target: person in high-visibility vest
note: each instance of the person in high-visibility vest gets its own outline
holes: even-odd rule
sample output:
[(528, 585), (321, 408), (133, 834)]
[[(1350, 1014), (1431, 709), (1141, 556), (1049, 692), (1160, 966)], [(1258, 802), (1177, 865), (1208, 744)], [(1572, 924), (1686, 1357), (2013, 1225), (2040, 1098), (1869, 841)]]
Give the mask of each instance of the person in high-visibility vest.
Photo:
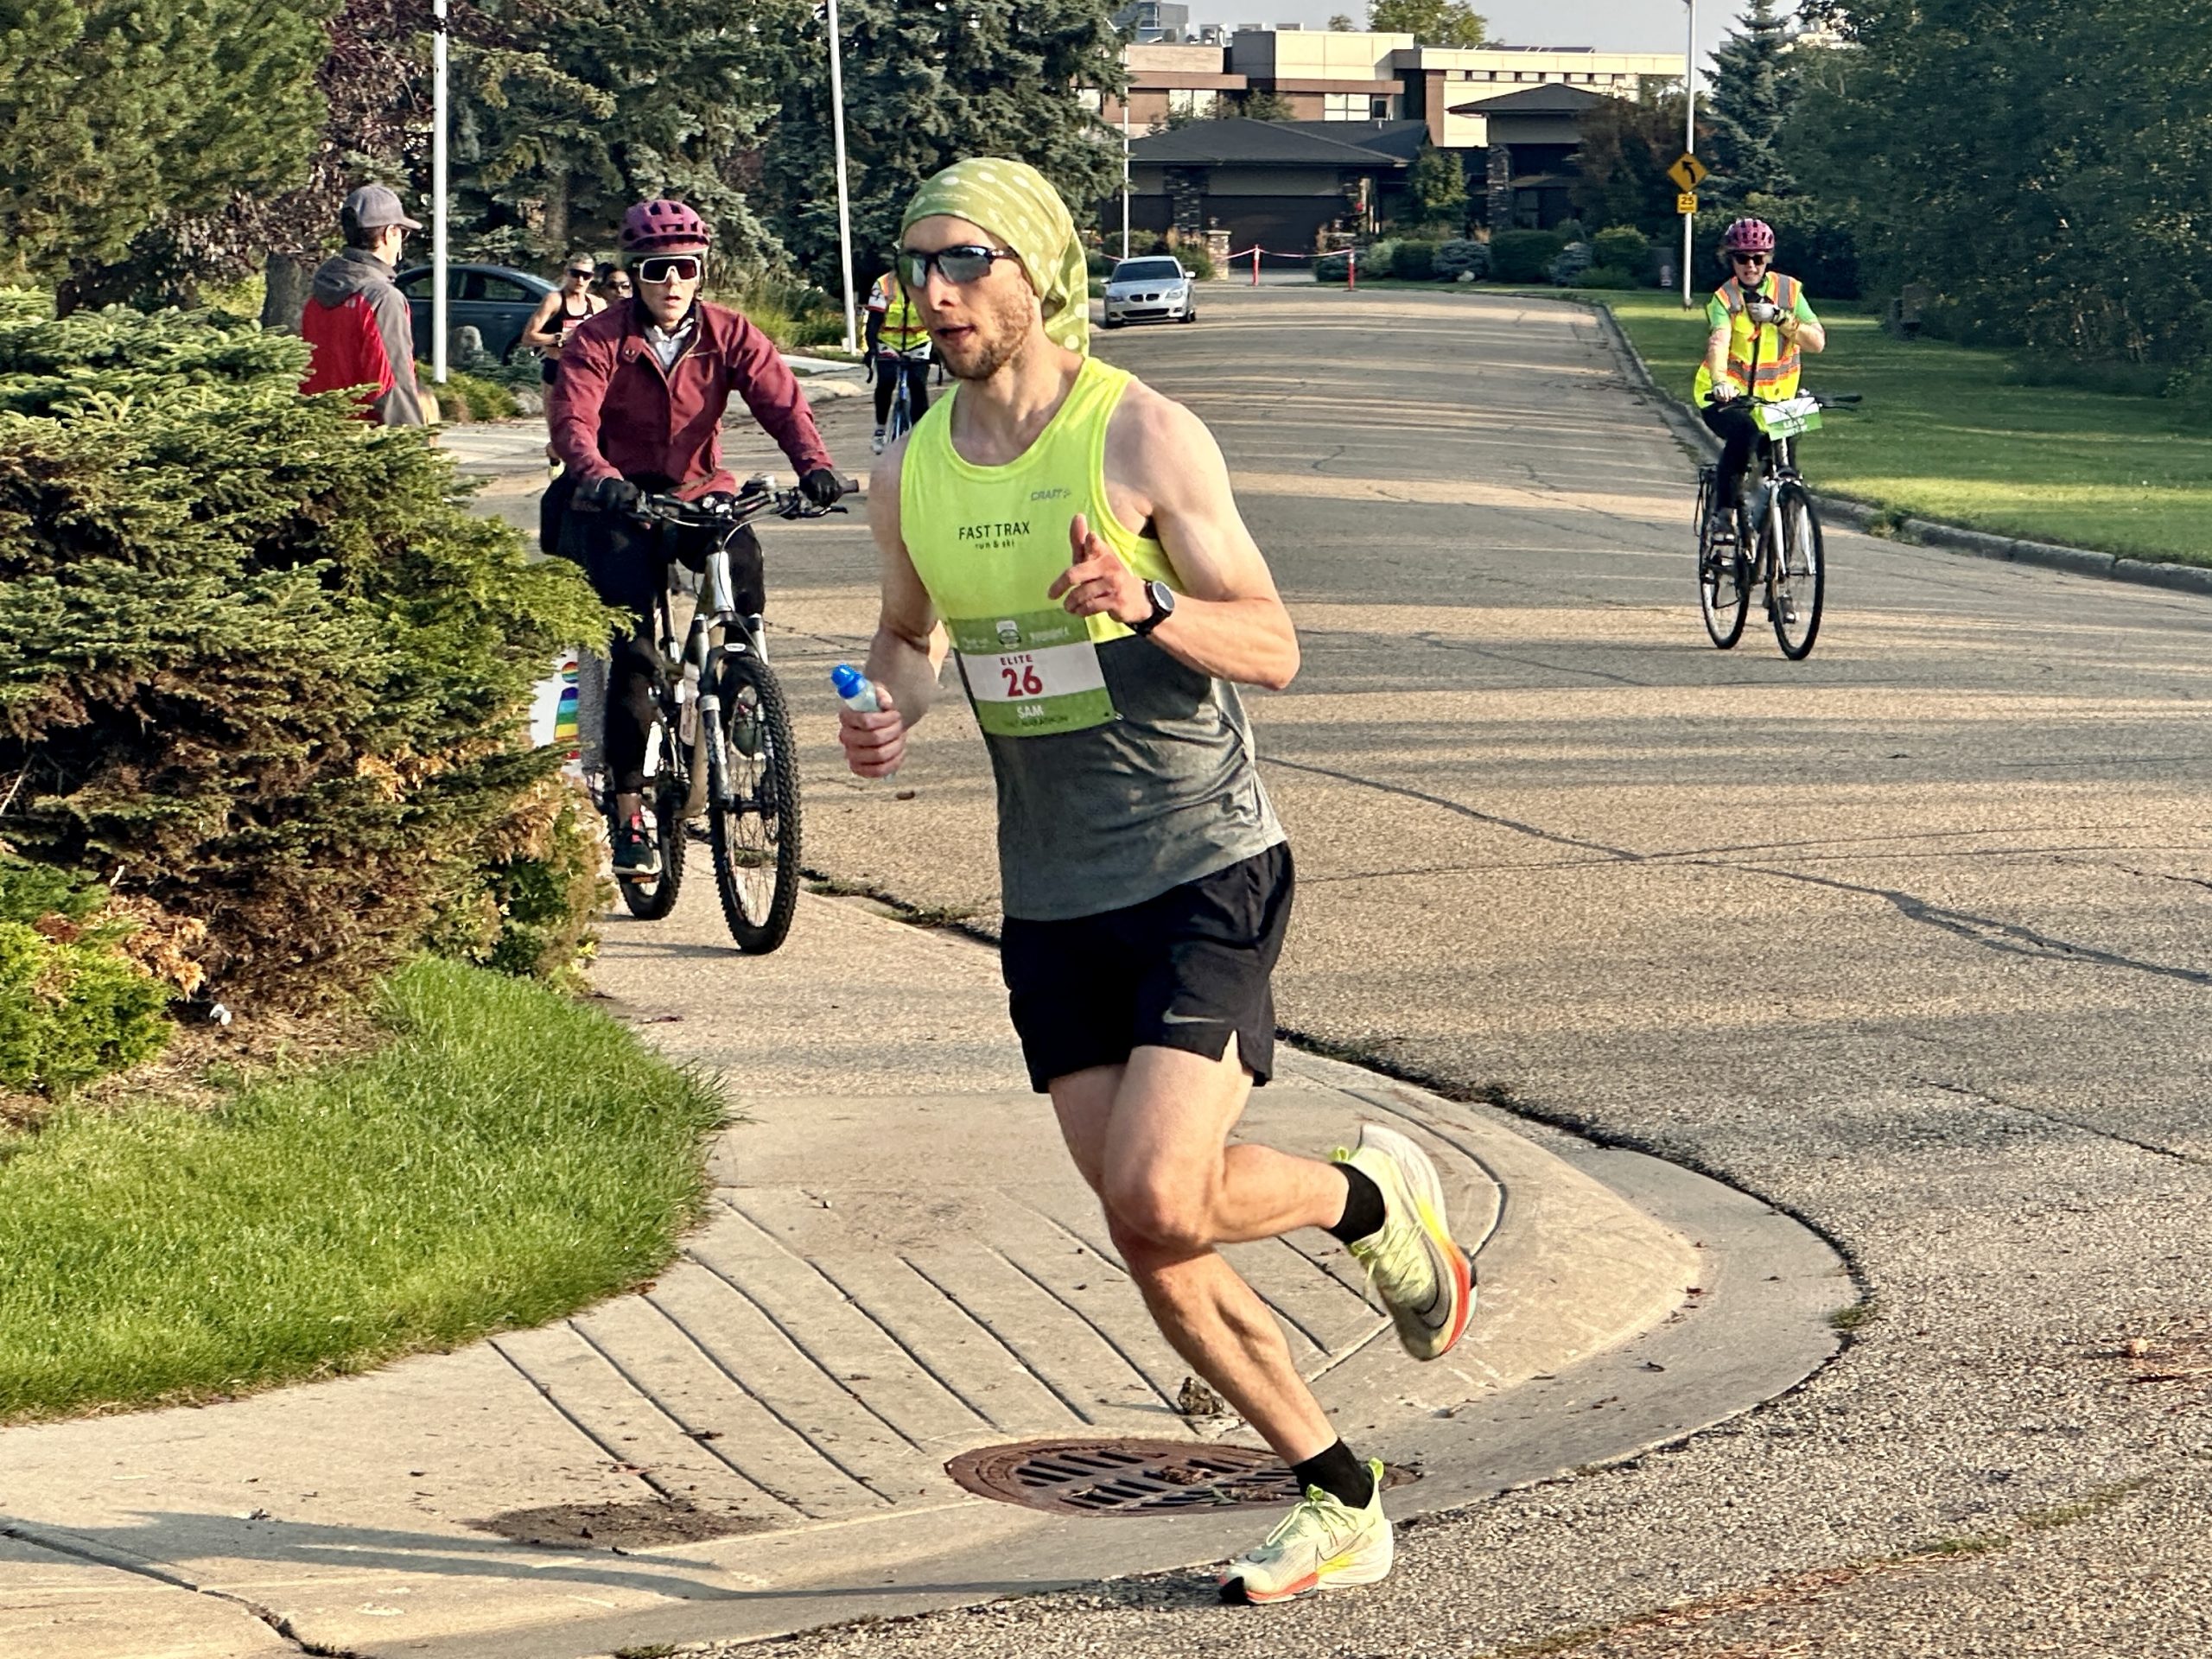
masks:
[(1770, 224), (1746, 217), (1732, 222), (1724, 235), (1720, 253), (1732, 273), (1714, 293), (1707, 307), (1709, 334), (1704, 358), (1695, 378), (1693, 395), (1707, 426), (1725, 442), (1711, 510), (1710, 534), (1716, 537), (1733, 536), (1735, 504), (1758, 434), (1748, 403), (1785, 401), (1798, 391), (1803, 353), (1820, 353), (1825, 346), (1825, 330), (1806, 298), (1801, 281), (1771, 269), (1777, 238)]
[(874, 381), (875, 428), (871, 448), (877, 454), (884, 448), (887, 423), (899, 375), (906, 375), (908, 388), (910, 423), (918, 423), (928, 407), (927, 380), (931, 360), (929, 332), (918, 308), (893, 272), (887, 271), (874, 283), (867, 303), (866, 336), (868, 371)]

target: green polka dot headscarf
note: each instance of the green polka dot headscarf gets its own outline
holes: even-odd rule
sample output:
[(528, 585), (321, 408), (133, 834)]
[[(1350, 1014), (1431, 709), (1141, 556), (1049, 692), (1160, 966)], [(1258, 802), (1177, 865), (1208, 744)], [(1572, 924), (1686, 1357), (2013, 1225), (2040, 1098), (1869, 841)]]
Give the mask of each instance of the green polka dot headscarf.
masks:
[(944, 214), (966, 219), (988, 231), (1019, 256), (1040, 299), (1046, 334), (1054, 343), (1079, 353), (1088, 353), (1088, 264), (1071, 213), (1053, 187), (1035, 168), (1017, 160), (980, 156), (956, 163), (926, 180), (908, 206), (901, 220), (901, 234), (920, 219)]

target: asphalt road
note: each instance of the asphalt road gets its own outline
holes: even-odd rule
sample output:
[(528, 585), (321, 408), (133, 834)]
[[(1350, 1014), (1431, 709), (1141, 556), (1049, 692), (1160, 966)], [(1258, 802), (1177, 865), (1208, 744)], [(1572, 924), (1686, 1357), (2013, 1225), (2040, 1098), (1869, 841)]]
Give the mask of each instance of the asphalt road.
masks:
[[(1712, 650), (1697, 619), (1688, 541), (1694, 465), (1629, 388), (1589, 315), (1573, 307), (1461, 295), (1211, 289), (1200, 324), (1103, 335), (1101, 349), (1208, 419), (1302, 634), (1306, 668), (1287, 693), (1253, 699), (1266, 779), (1293, 836), (1301, 888), (1278, 993), (1284, 1024), (1329, 1048), (1715, 1173), (1805, 1218), (1848, 1253), (1869, 1299), (1842, 1357), (1792, 1395), (1682, 1446), (1408, 1529), (1387, 1586), (1266, 1613), (1213, 1608), (1187, 1581), (1151, 1581), (786, 1642), (791, 1654), (1386, 1655), (1542, 1650), (1588, 1658), (2212, 1654), (2212, 1106), (2206, 1011), (2212, 976), (2211, 601), (1829, 533), (1830, 613), (1811, 660), (1788, 664), (1756, 626), (1733, 652)], [(806, 718), (808, 864), (912, 905), (994, 922), (988, 773), (964, 709), (931, 717), (894, 792), (840, 777), (830, 764), (826, 664), (858, 651), (873, 620), (871, 557), (857, 533), (812, 537), (787, 557), (770, 534), (774, 622)], [(866, 433), (857, 399), (831, 417), (844, 454)], [(1813, 381), (1849, 390), (1846, 361)]]

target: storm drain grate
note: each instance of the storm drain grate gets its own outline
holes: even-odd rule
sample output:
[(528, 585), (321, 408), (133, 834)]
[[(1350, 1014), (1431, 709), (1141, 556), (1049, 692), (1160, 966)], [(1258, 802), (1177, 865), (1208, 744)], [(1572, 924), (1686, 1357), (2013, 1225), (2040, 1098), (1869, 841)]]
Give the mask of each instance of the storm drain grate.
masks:
[[(965, 1452), (947, 1465), (948, 1472), (965, 1490), (1001, 1501), (1063, 1514), (1132, 1514), (1238, 1507), (1285, 1508), (1300, 1497), (1292, 1472), (1268, 1451), (1231, 1445), (1195, 1446), (1188, 1442), (1121, 1439), (1028, 1442)], [(1397, 1485), (1414, 1478), (1409, 1471), (1386, 1470), (1385, 1485)]]

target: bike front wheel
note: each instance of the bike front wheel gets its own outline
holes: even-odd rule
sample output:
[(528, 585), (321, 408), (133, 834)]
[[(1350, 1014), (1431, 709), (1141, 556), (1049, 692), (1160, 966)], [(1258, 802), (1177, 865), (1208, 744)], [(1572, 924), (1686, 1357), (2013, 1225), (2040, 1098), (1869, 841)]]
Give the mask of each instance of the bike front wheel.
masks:
[(1824, 550), (1818, 515), (1808, 493), (1797, 484), (1783, 485), (1765, 530), (1772, 622), (1779, 646), (1788, 658), (1802, 661), (1812, 650), (1821, 626), (1824, 594)]
[(740, 950), (754, 955), (772, 951), (785, 940), (794, 914), (800, 879), (800, 794), (795, 743), (785, 697), (772, 669), (751, 652), (734, 651), (723, 656), (718, 672), (719, 709), (712, 720), (707, 753), (709, 779), (709, 816), (717, 884), (727, 924)]
[(1716, 543), (1707, 535), (1707, 513), (1714, 485), (1710, 468), (1701, 477), (1698, 500), (1699, 580), (1700, 609), (1707, 632), (1716, 647), (1726, 651), (1737, 644), (1744, 630), (1748, 604), (1750, 582), (1739, 543)]

